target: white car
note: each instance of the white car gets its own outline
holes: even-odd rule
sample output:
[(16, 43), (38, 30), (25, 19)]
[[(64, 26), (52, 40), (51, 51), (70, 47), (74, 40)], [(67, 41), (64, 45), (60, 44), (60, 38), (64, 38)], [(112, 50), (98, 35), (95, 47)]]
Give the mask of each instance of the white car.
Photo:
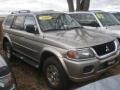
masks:
[(116, 37), (116, 35), (119, 39), (120, 37), (120, 23), (111, 13), (102, 11), (86, 11), (84, 12), (70, 12), (69, 15), (73, 17), (73, 18), (79, 22), (79, 24), (80, 24), (85, 28), (89, 29), (90, 30), (94, 30), (100, 32), (109, 34)]

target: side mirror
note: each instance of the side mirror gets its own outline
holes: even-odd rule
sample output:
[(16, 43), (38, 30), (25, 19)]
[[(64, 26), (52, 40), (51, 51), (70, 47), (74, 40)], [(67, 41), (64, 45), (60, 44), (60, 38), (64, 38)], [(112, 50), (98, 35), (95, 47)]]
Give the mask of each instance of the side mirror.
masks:
[(30, 33), (36, 33), (36, 29), (34, 25), (26, 25), (25, 30)]
[(91, 26), (96, 27), (100, 27), (100, 25), (96, 22), (94, 21), (90, 23)]

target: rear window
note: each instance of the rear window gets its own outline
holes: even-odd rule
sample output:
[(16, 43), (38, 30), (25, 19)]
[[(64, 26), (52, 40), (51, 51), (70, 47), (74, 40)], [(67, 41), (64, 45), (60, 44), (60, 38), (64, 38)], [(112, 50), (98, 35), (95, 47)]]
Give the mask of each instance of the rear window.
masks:
[(5, 22), (5, 25), (10, 26), (12, 24), (14, 17), (15, 16), (12, 15), (8, 16)]

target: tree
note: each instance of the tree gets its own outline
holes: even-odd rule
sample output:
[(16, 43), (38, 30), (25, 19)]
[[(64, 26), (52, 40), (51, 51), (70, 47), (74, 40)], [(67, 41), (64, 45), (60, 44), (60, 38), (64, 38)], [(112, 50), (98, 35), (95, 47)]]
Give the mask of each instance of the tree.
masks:
[[(76, 11), (81, 11), (79, 10), (86, 11), (89, 9), (90, 0), (76, 0)], [(75, 10), (74, 7), (73, 0), (67, 0), (69, 9), (70, 12)]]
[(67, 0), (69, 9), (70, 12), (74, 11), (74, 7), (73, 0)]

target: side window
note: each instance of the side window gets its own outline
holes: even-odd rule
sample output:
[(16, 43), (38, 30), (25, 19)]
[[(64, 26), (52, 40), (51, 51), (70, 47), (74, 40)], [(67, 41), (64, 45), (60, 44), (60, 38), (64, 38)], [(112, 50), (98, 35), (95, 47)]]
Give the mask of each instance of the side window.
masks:
[(23, 30), (24, 28), (24, 22), (25, 16), (16, 16), (13, 22), (12, 28), (15, 29)]
[(24, 25), (36, 25), (35, 18), (32, 16), (26, 16), (25, 20)]
[(11, 26), (11, 25), (13, 21), (14, 17), (13, 15), (9, 15), (6, 20), (4, 24), (7, 26)]

